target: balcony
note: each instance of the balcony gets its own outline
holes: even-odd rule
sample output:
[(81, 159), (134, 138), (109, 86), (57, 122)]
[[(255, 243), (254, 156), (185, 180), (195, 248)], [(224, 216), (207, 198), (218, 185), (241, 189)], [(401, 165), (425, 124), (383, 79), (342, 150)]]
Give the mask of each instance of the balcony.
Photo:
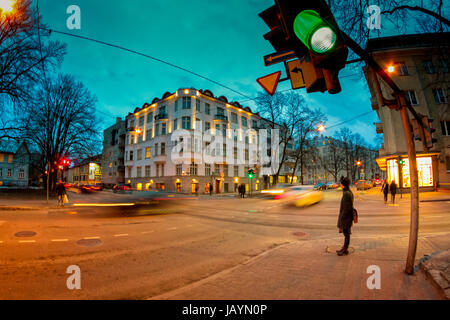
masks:
[(160, 120), (164, 120), (168, 119), (168, 114), (166, 113), (162, 113), (155, 116), (155, 121)]
[(214, 120), (224, 121), (228, 121), (228, 117), (225, 115), (220, 114), (216, 114), (215, 116), (214, 114)]
[(134, 127), (127, 127), (127, 132), (135, 131), (136, 128)]

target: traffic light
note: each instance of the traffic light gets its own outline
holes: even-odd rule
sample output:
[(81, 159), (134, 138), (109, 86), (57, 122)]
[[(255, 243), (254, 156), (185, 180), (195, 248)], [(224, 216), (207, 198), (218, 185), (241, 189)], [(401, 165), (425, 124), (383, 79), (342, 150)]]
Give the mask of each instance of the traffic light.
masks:
[(424, 140), (424, 133), (423, 128), (417, 119), (412, 119), (413, 135), (415, 140), (422, 141)]
[(250, 179), (253, 179), (255, 175), (256, 171), (253, 169), (249, 169), (247, 173), (247, 177)]
[(430, 149), (434, 146), (432, 145), (437, 142), (437, 139), (433, 138), (433, 133), (437, 130), (431, 127), (431, 123), (435, 120), (427, 117), (428, 116), (423, 116), (422, 118), (422, 122), (424, 135), (424, 139), (423, 143), (426, 148)]
[(398, 163), (401, 167), (404, 163), (404, 160), (400, 158), (399, 157)]
[(338, 26), (328, 6), (324, 0), (309, 1), (305, 0), (294, 1), (290, 0), (275, 0), (276, 4), (259, 14), (272, 31), (265, 34), (264, 38), (270, 42), (276, 51), (293, 50), (300, 60), (306, 88), (308, 93), (318, 91), (322, 92), (327, 91), (333, 94), (341, 91), (338, 74), (344, 66), (348, 55), (348, 51)]

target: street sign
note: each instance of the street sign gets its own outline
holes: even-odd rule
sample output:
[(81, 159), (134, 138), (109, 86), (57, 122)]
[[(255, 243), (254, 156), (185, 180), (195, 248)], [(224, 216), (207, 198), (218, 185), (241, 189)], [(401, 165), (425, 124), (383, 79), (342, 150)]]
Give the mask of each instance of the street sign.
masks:
[(264, 56), (264, 62), (265, 66), (269, 66), (275, 64), (288, 60), (297, 58), (297, 57), (294, 51), (290, 50), (291, 51), (283, 51), (274, 53)]
[(294, 60), (287, 62), (288, 69), (289, 73), (289, 77), (291, 81), (291, 86), (293, 90), (306, 87), (301, 66), (299, 58), (298, 60)]
[(269, 95), (273, 95), (275, 93), (281, 74), (281, 70), (277, 72), (273, 73), (257, 79), (256, 81), (257, 81)]

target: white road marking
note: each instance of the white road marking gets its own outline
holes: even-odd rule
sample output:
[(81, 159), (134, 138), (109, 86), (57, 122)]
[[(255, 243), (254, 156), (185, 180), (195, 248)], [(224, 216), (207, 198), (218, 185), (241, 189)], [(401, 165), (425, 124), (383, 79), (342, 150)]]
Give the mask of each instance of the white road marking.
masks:
[(70, 240), (66, 239), (53, 239), (50, 241), (55, 242), (66, 242)]
[(140, 232), (143, 234), (153, 233), (155, 231), (153, 230), (149, 230), (151, 231), (146, 231)]
[(87, 240), (96, 239), (100, 239), (100, 237), (98, 236), (95, 236), (91, 237), (84, 237), (83, 239)]
[(178, 228), (176, 227), (172, 227), (172, 228), (167, 229), (169, 230), (176, 230)]
[(4, 221), (0, 221), (0, 226), (6, 222)]
[(2, 242), (4, 241), (0, 241), (0, 244), (4, 243)]
[(127, 234), (118, 234), (114, 235), (114, 237), (124, 237), (129, 235)]
[(192, 227), (192, 225), (187, 225), (187, 227)]
[(34, 243), (37, 241), (35, 240), (20, 240), (19, 243)]

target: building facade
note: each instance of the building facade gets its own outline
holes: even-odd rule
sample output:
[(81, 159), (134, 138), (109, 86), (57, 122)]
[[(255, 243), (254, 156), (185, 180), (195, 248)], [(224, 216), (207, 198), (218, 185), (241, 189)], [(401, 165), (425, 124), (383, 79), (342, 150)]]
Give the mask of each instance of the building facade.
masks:
[(68, 183), (78, 186), (85, 185), (91, 185), (98, 184), (102, 182), (102, 168), (101, 170), (102, 156), (98, 155), (86, 159), (80, 162), (80, 163), (69, 168), (64, 172), (64, 180)]
[(0, 144), (0, 186), (7, 187), (27, 188), (31, 183), (30, 179), (33, 175), (31, 165), (32, 159), (31, 154), (25, 141), (19, 144), (13, 142), (4, 143)]
[(111, 188), (116, 184), (125, 182), (125, 167), (124, 163), (125, 159), (125, 148), (126, 122), (122, 119), (117, 117), (116, 123), (105, 130), (104, 135), (101, 164), (102, 178), (103, 185), (107, 188)]
[[(250, 108), (241, 106), (237, 101), (229, 103), (226, 97), (215, 97), (210, 90), (197, 90), (193, 88), (179, 89), (175, 93), (166, 92), (161, 99), (155, 98), (151, 104), (144, 104), (142, 108), (137, 108), (126, 117), (125, 158), (125, 180), (138, 190), (160, 189), (185, 193), (209, 193), (211, 185), (214, 193), (234, 192), (239, 184), (245, 184), (247, 189), (258, 190), (262, 188), (265, 180), (269, 183), (272, 170), (262, 165), (262, 157), (275, 160), (273, 142), (271, 130), (261, 130), (264, 122), (258, 113), (253, 113)], [(258, 172), (251, 182), (246, 175), (249, 169), (254, 169)], [(281, 175), (287, 174), (283, 171)]]
[[(370, 39), (367, 46), (373, 57), (385, 70), (390, 70), (390, 74), (397, 85), (406, 92), (406, 99), (416, 112), (434, 120), (431, 126), (437, 129), (433, 136), (437, 141), (430, 150), (424, 150), (423, 143), (419, 141), (415, 142), (419, 180), (419, 188), (432, 190), (441, 187), (450, 188), (450, 112), (448, 100), (448, 90), (450, 78), (449, 67), (449, 55), (450, 33), (422, 34)], [(365, 73), (372, 98), (372, 108), (377, 112), (380, 122), (375, 124), (377, 133), (383, 134), (384, 143), (379, 151), (380, 155), (377, 161), (381, 169), (385, 171), (388, 181), (394, 180), (400, 188), (408, 189), (410, 185), (409, 169), (406, 143), (401, 118), (399, 112), (384, 106), (382, 101), (378, 101), (373, 75), (366, 66)], [(392, 99), (391, 90), (380, 80), (382, 95), (387, 99)], [(411, 120), (413, 116), (408, 112)]]

